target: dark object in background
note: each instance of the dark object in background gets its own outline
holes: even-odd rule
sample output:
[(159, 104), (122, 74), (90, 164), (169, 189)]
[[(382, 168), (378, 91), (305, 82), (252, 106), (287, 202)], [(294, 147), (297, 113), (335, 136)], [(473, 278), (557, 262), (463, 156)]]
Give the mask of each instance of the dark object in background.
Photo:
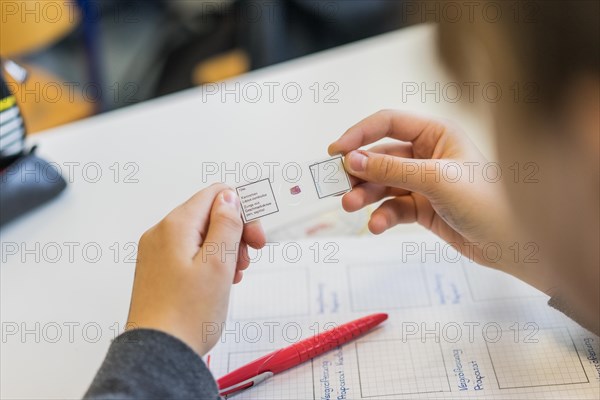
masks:
[[(76, 83), (91, 101), (103, 100), (102, 111), (111, 110), (189, 88), (212, 80), (195, 80), (197, 67), (228, 53), (243, 54), (248, 65), (237, 72), (242, 73), (408, 26), (403, 10), (404, 0), (129, 0), (77, 0), (94, 11), (65, 38), (53, 46), (29, 55), (23, 60), (28, 64), (42, 67), (67, 82)], [(97, 43), (89, 44), (91, 36), (95, 38)], [(94, 26), (86, 25), (85, 21), (94, 22)], [(87, 91), (90, 85), (98, 91)], [(89, 82), (99, 78), (101, 83)]]
[(35, 148), (29, 151), (25, 151), (25, 125), (14, 96), (13, 97), (0, 72), (0, 212), (0, 225), (4, 224), (57, 196), (66, 187), (66, 183), (58, 171), (50, 164), (35, 155)]
[(241, 0), (238, 6), (249, 10), (244, 13), (249, 15), (253, 9), (262, 10), (261, 18), (252, 19), (251, 15), (241, 19), (243, 23), (240, 29), (240, 41), (251, 56), (253, 69), (260, 68), (369, 37), (403, 27), (400, 11), (403, 0), (329, 0), (325, 1), (303, 0), (290, 0), (274, 2), (270, 0)]
[[(188, 27), (187, 34), (180, 32), (178, 45), (166, 54), (167, 59), (155, 94), (159, 96), (185, 89), (193, 86), (192, 77), (195, 66), (212, 55), (238, 48), (246, 52), (251, 62), (251, 69), (260, 68), (404, 27), (406, 23), (401, 14), (401, 7), (404, 0), (329, 0), (325, 1), (305, 0), (238, 0), (219, 5), (206, 6), (203, 10), (213, 12), (190, 15), (182, 26)], [(192, 27), (198, 27), (196, 35)]]
[(34, 154), (35, 148), (28, 153), (22, 156), (0, 173), (0, 226), (47, 202), (55, 197), (66, 188), (66, 183), (58, 171), (49, 163)]

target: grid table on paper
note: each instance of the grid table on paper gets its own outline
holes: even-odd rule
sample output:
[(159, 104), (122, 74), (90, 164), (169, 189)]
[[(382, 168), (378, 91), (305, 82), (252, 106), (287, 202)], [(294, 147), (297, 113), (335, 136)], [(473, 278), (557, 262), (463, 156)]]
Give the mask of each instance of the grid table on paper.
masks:
[(580, 358), (574, 346), (571, 336), (566, 328), (554, 328), (552, 329), (541, 329), (532, 338), (526, 338), (524, 331), (516, 340), (513, 332), (504, 332), (499, 341), (486, 343), (496, 376), (499, 388), (503, 389), (563, 385), (589, 382)]
[[(430, 306), (430, 301), (427, 285), (422, 265), (417, 263), (413, 264), (404, 264), (400, 262), (392, 262), (388, 263), (348, 265), (348, 274), (352, 311), (375, 311), (413, 307)], [(399, 277), (399, 279), (390, 279), (390, 277)]]
[(363, 341), (356, 343), (361, 395), (364, 399), (370, 397), (445, 392), (449, 392), (450, 388), (447, 374), (443, 360), (442, 351), (439, 344), (435, 340), (423, 341), (416, 339), (402, 341), (397, 340)]
[(284, 267), (254, 270), (244, 276), (244, 284), (235, 286), (232, 293), (231, 308), (232, 319), (247, 320), (304, 316), (309, 314), (309, 274), (308, 269), (296, 266), (290, 267)]

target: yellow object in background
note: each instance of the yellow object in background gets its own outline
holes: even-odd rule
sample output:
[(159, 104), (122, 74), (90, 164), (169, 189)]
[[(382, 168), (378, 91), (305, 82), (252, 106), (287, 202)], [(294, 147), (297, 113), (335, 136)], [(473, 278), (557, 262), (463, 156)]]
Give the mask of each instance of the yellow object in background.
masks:
[(69, 33), (78, 24), (80, 17), (75, 2), (67, 0), (62, 1), (44, 0), (30, 0), (24, 1), (0, 0), (0, 56), (8, 58), (29, 53), (46, 47), (54, 43)]
[(28, 134), (37, 132), (93, 115), (95, 108), (95, 104), (85, 100), (79, 90), (67, 84), (52, 74), (40, 68), (27, 65), (28, 77), (24, 82), (18, 82), (8, 74), (4, 74), (7, 85), (16, 99), (22, 114)]
[[(72, 31), (80, 21), (79, 11), (74, 1), (31, 0), (23, 1), (0, 0), (0, 56), (5, 59), (22, 56), (49, 46), (58, 41)], [(28, 133), (33, 133), (89, 116), (94, 113), (94, 103), (84, 101), (80, 93), (64, 82), (58, 77), (40, 68), (26, 65), (27, 78), (22, 82), (9, 74), (2, 71), (10, 91), (12, 92), (21, 110)]]
[(11, 107), (15, 104), (16, 101), (14, 96), (10, 96), (0, 100), (0, 112), (5, 110)]
[(193, 71), (192, 81), (195, 86), (221, 81), (232, 77), (240, 75), (246, 72), (250, 69), (250, 60), (248, 55), (242, 50), (233, 50), (233, 51), (221, 54), (210, 58), (198, 64)]

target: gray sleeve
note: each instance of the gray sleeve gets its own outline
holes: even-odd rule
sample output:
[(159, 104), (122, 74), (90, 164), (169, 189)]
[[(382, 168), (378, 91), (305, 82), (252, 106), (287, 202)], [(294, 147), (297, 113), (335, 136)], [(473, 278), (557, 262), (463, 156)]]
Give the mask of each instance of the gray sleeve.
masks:
[(146, 329), (138, 329), (125, 332), (114, 340), (110, 347), (103, 363), (83, 399), (219, 399), (217, 386), (212, 375), (200, 357), (188, 346), (177, 338), (159, 331)]

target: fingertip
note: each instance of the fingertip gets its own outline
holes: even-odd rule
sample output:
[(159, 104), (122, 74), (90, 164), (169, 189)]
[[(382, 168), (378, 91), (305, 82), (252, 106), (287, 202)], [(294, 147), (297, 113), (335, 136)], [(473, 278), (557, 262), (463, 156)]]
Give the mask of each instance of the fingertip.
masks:
[(222, 190), (219, 194), (220, 205), (232, 208), (232, 209), (237, 211), (239, 213), (241, 209), (240, 201), (238, 195), (232, 189), (229, 188)]
[(329, 155), (332, 156), (333, 156), (339, 153), (339, 152), (337, 149), (337, 142), (334, 142), (328, 146), (328, 150), (327, 150)]
[(242, 281), (243, 277), (243, 271), (237, 270), (234, 276), (233, 284), (238, 284)]
[(369, 221), (368, 226), (369, 230), (375, 235), (379, 235), (383, 233), (387, 230), (388, 226), (387, 221), (383, 216), (376, 213), (373, 213)]
[(250, 264), (250, 259), (248, 251), (248, 247), (247, 244), (242, 242), (241, 244), (240, 242), (239, 253), (239, 257), (238, 261), (237, 270), (244, 270), (248, 268)]
[(343, 209), (347, 212), (353, 212), (358, 211), (361, 207), (360, 201), (358, 200), (356, 195), (352, 194), (356, 192), (352, 192), (348, 193), (342, 197), (342, 205)]
[(251, 247), (257, 250), (263, 248), (266, 244), (266, 235), (260, 221), (252, 221), (245, 226), (243, 236), (246, 243)]

